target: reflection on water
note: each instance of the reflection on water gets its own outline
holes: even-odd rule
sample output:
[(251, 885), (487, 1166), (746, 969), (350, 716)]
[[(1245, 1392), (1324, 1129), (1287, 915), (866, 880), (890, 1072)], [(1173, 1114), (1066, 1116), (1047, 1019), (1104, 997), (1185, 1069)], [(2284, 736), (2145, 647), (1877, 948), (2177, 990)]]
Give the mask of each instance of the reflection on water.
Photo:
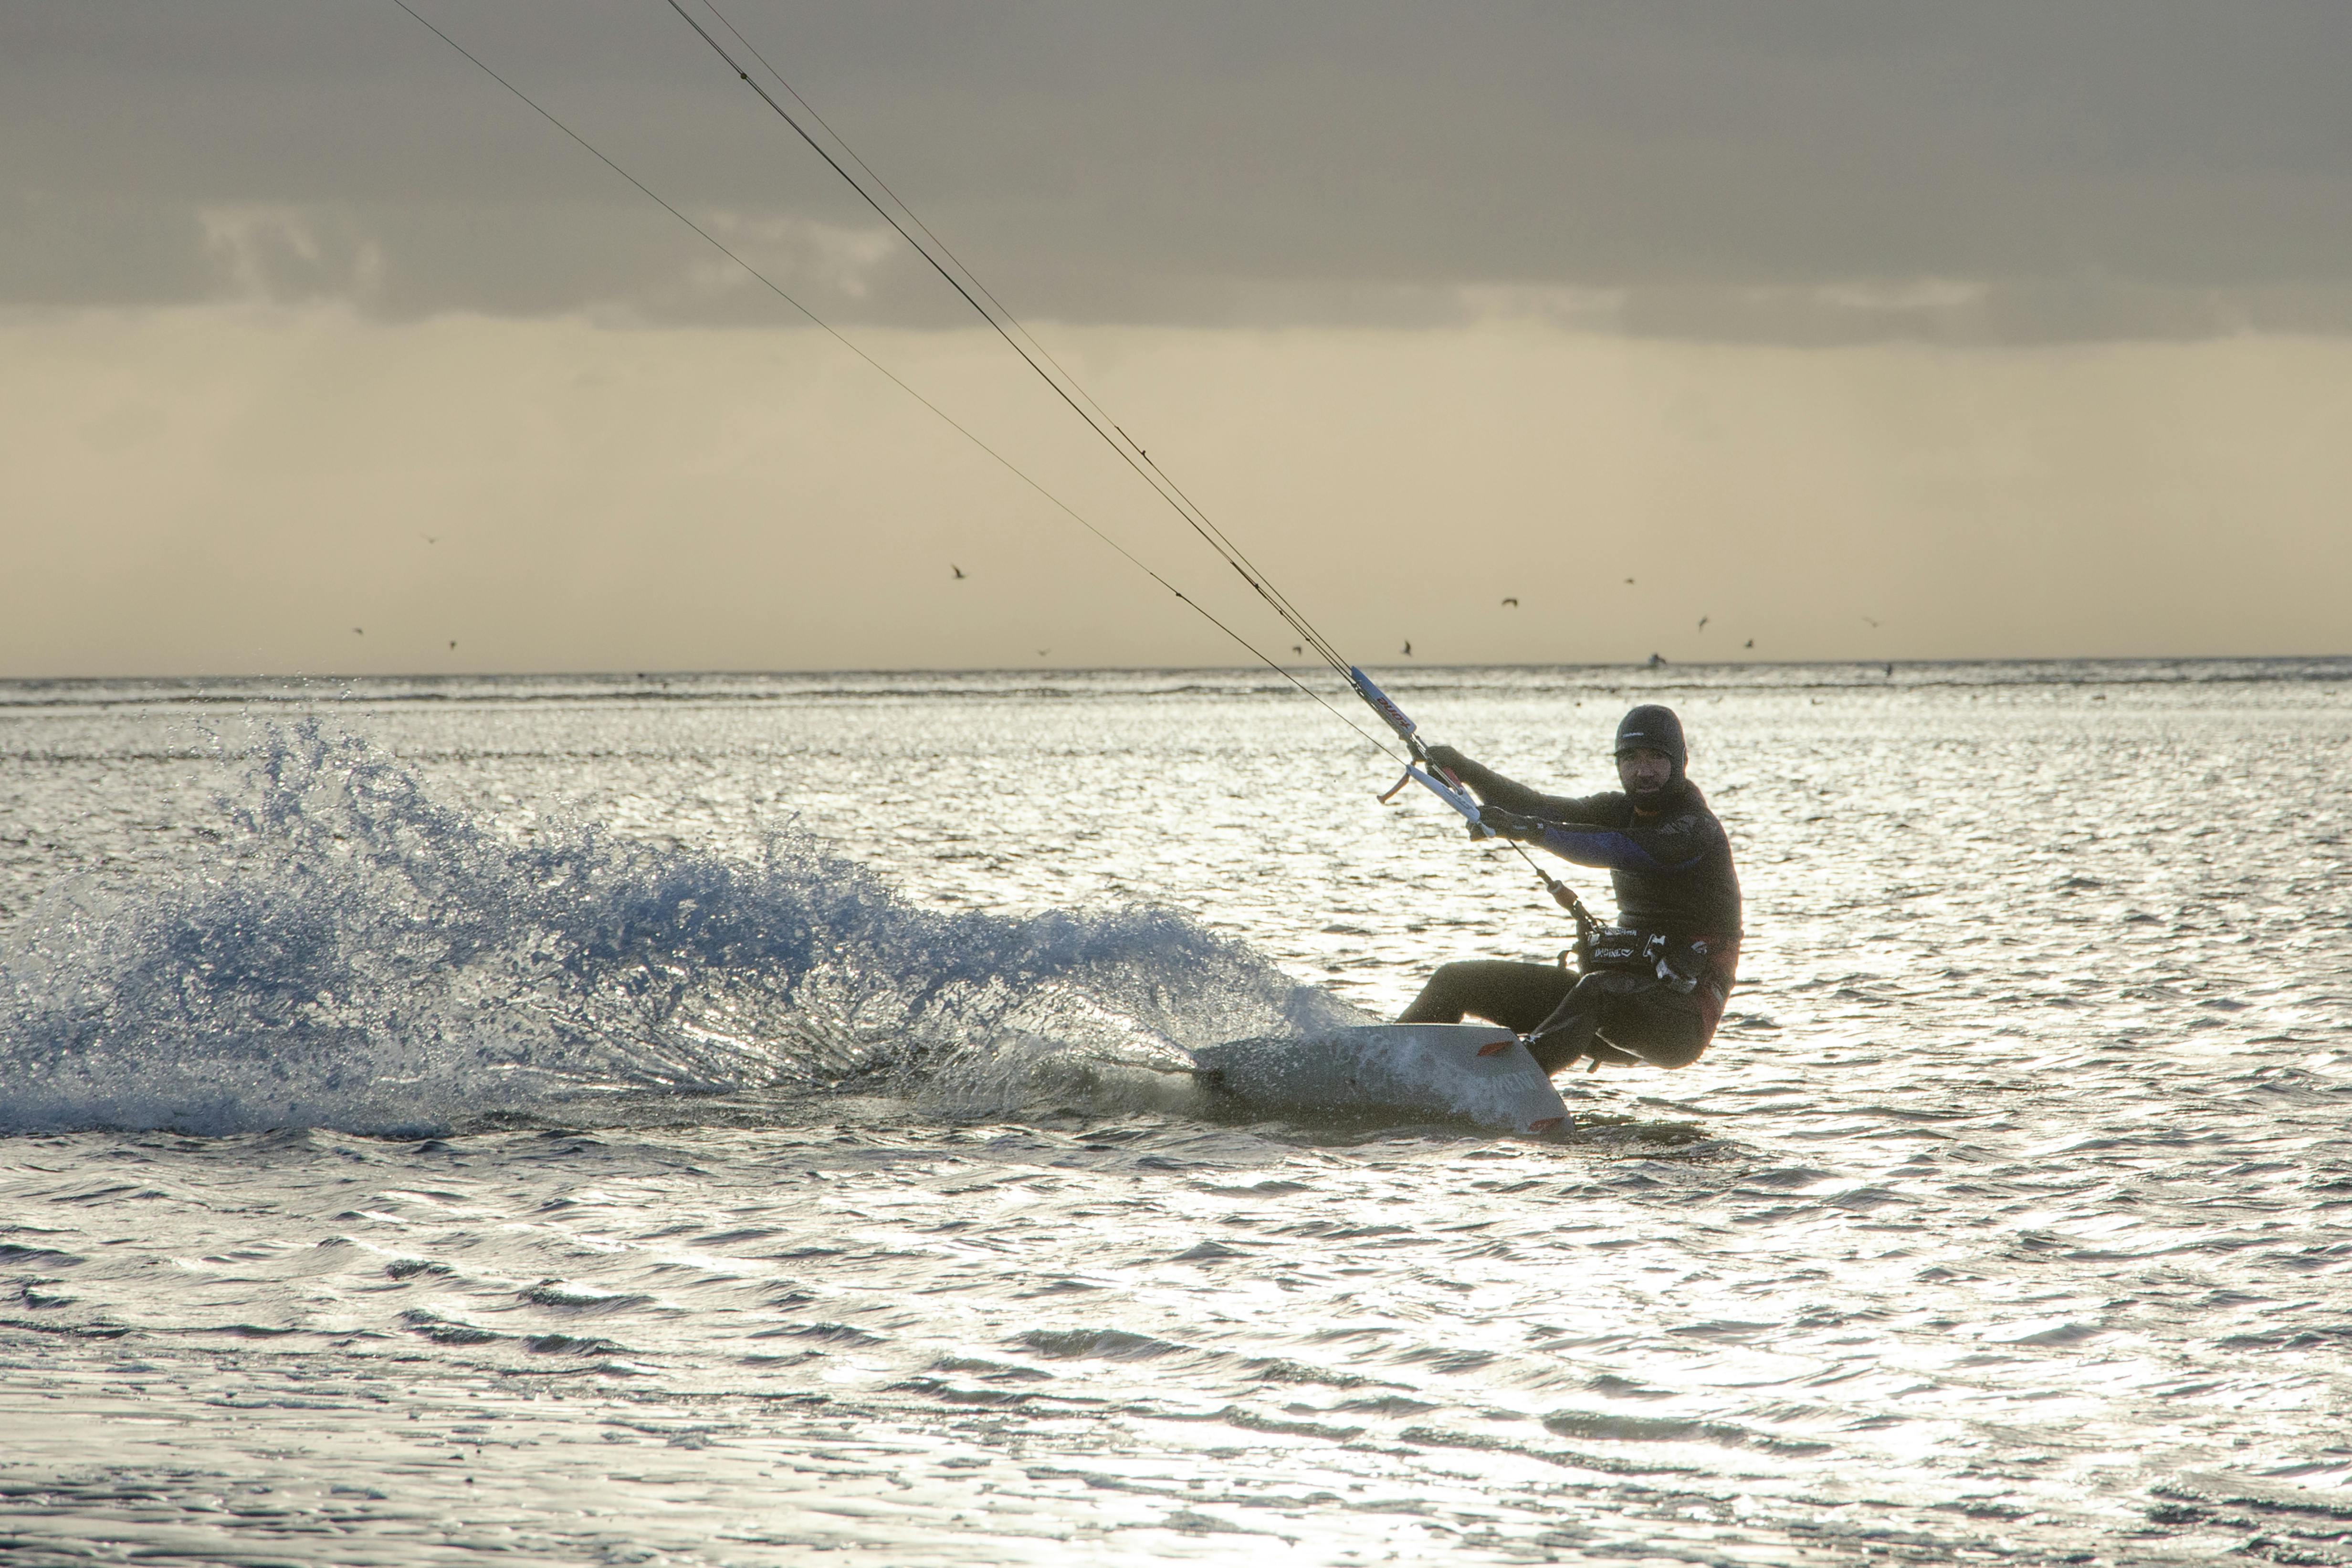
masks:
[(1549, 956), (1566, 934), (1517, 863), (1465, 846), (1433, 809), (1381, 810), (1378, 769), (1303, 706), (1242, 677), (459, 684), (364, 689), (257, 779), (215, 768), (192, 717), (239, 747), (261, 731), (172, 688), (16, 686), (0, 695), (0, 940), (9, 944), (0, 1156), (0, 1525), (26, 1558), (430, 1562), (479, 1555), (754, 1563), (857, 1546), (892, 1563), (1200, 1559), (1800, 1562), (2351, 1560), (2352, 1235), (2351, 890), (2345, 839), (2352, 670), (2293, 664), (1841, 671), (1442, 673), (1392, 686), (1433, 732), (1520, 776), (1591, 786), (1621, 706), (1661, 693), (1684, 710), (1699, 778), (1735, 837), (1750, 907), (1743, 985), (1714, 1051), (1693, 1069), (1572, 1079), (1573, 1141), (1500, 1142), (1459, 1127), (1253, 1121), (1202, 1110), (1162, 1068), (1164, 1045), (1391, 1012), (1445, 956)]

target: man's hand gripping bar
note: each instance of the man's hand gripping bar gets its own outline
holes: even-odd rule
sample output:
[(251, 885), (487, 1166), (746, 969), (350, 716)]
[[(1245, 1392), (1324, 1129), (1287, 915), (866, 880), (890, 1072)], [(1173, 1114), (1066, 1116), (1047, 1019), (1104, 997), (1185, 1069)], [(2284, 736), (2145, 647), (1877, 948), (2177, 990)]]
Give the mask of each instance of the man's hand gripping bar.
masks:
[(1412, 760), (1406, 764), (1403, 776), (1388, 791), (1375, 797), (1388, 805), (1409, 782), (1418, 782), (1466, 820), (1475, 837), (1490, 837), (1481, 821), (1479, 805), (1454, 774), (1442, 768), (1429, 769), (1426, 747), (1417, 737), (1415, 722), (1359, 668), (1350, 666), (1348, 673), (1357, 693), (1405, 742)]

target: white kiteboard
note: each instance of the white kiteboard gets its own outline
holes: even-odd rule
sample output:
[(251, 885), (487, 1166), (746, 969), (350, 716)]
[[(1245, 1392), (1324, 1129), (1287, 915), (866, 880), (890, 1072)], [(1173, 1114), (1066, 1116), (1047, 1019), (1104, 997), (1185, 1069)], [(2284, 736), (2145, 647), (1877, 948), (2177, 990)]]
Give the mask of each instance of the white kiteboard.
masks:
[(1525, 1135), (1566, 1131), (1574, 1124), (1559, 1093), (1515, 1033), (1498, 1027), (1474, 1025), (1393, 1024), (1347, 1028), (1309, 1038), (1246, 1038), (1192, 1050), (1201, 1080), (1253, 1105), (1285, 1110), (1381, 1111), (1458, 1118), (1492, 1129)]

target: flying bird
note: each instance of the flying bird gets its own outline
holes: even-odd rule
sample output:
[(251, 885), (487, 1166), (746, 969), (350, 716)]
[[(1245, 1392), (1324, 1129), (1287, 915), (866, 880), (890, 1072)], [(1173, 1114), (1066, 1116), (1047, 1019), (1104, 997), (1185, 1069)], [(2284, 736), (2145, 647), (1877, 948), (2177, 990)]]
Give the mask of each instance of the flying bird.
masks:
[(964, 580), (967, 574), (962, 572), (960, 566), (950, 563), (954, 580)]
[(1402, 650), (1403, 656), (1410, 657), (1412, 652), (1412, 645), (1409, 639), (1403, 643)]
[(1702, 632), (1707, 624), (1712, 617), (1703, 616), (1699, 620), (1697, 624), (1697, 629)]
[(1630, 576), (1623, 579), (1624, 584), (1628, 585), (1634, 584), (1635, 579)]
[(457, 645), (456, 639), (451, 639), (448, 643), (448, 648), (454, 650)]
[(1520, 603), (1519, 599), (1514, 596), (1506, 596), (1501, 601), (1502, 605), (1511, 607), (1518, 607)]
[(420, 537), (430, 545), (437, 543), (437, 536), (420, 533)]
[(1295, 655), (1303, 657), (1304, 648), (1302, 645), (1293, 645), (1293, 651)]
[(352, 628), (354, 635), (363, 635), (363, 628), (356, 626)]
[(1867, 625), (1874, 628), (1879, 627), (1881, 624), (1877, 619), (1865, 615), (1861, 617)]
[(1744, 645), (1745, 648), (1752, 649), (1755, 646), (1753, 637), (1747, 640)]

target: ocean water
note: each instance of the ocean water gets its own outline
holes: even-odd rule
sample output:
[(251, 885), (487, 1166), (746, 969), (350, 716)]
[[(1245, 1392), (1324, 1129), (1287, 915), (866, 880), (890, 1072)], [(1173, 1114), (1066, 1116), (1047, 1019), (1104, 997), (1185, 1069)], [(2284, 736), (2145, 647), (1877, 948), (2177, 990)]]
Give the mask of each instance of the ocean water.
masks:
[(0, 685), (0, 1558), (28, 1563), (801, 1563), (822, 1550), (887, 1563), (1137, 1562), (1813, 1563), (2352, 1562), (2352, 661), (1384, 672), (1429, 731), (1528, 780), (1601, 788), (1610, 726), (1631, 700), (1675, 701), (1747, 884), (1743, 985), (1700, 1064), (1564, 1079), (1577, 1131), (1518, 1142), (1446, 1123), (1257, 1118), (1192, 1086), (1177, 1047), (1389, 1016), (1448, 956), (1553, 956), (1570, 933), (1517, 860), (1465, 842), (1434, 803), (1374, 804), (1394, 773), (1319, 710), (1245, 673)]

